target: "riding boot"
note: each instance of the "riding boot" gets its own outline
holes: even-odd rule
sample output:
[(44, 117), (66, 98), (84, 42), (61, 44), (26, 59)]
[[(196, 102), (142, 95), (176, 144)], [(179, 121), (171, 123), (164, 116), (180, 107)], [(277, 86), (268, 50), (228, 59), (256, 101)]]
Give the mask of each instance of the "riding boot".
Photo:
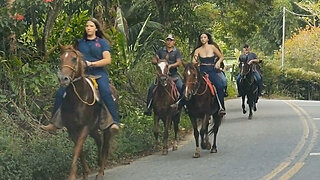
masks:
[(46, 126), (42, 125), (39, 127), (43, 130), (48, 132), (52, 134), (56, 134), (57, 133), (57, 129), (55, 125), (51, 123)]
[(216, 96), (217, 102), (218, 100), (219, 108), (218, 115), (222, 117), (222, 116), (226, 115), (226, 111), (225, 110), (224, 105), (222, 105), (218, 94), (216, 89), (214, 88)]
[(151, 116), (152, 112), (152, 103), (153, 99), (150, 99), (150, 101), (148, 101), (147, 107), (145, 111), (144, 110), (144, 115), (149, 116)]
[(154, 87), (155, 86), (151, 85), (148, 90), (147, 101), (147, 107), (145, 111), (144, 110), (144, 115), (149, 116), (151, 116), (152, 112), (152, 108), (153, 96), (153, 91)]

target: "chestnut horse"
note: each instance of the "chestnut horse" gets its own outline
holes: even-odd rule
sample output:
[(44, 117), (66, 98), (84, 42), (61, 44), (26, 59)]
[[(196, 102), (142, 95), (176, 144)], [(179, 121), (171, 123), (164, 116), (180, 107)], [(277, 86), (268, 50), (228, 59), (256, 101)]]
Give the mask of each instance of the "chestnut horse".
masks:
[(90, 170), (88, 164), (87, 164), (85, 155), (83, 151), (83, 146), (88, 135), (90, 135), (95, 141), (98, 147), (98, 163), (100, 167), (96, 179), (103, 179), (104, 169), (106, 165), (106, 161), (109, 151), (111, 136), (110, 128), (105, 129), (101, 133), (98, 131), (99, 125), (99, 118), (102, 118), (101, 114), (105, 111), (103, 111), (104, 106), (96, 101), (94, 95), (94, 90), (90, 85), (90, 81), (84, 76), (84, 68), (85, 64), (82, 60), (82, 56), (80, 52), (74, 49), (71, 45), (66, 46), (60, 46), (61, 50), (60, 59), (61, 60), (60, 67), (60, 71), (58, 74), (59, 81), (61, 85), (66, 87), (66, 94), (59, 110), (59, 116), (62, 120), (63, 125), (67, 128), (69, 136), (74, 143), (73, 159), (69, 176), (69, 180), (76, 180), (77, 172), (77, 163), (79, 156), (82, 163), (84, 171), (83, 175), (83, 179), (88, 179), (88, 175)]
[(250, 64), (250, 65), (246, 62), (242, 62), (239, 64), (240, 72), (240, 78), (239, 87), (238, 87), (241, 93), (242, 101), (242, 107), (243, 113), (244, 115), (247, 111), (245, 109), (245, 100), (247, 96), (247, 103), (249, 106), (249, 114), (248, 119), (252, 119), (253, 114), (252, 110), (256, 111), (257, 110), (256, 105), (258, 98), (258, 85), (253, 73), (253, 64)]
[(156, 85), (154, 91), (153, 101), (154, 121), (154, 135), (157, 142), (158, 142), (159, 128), (159, 119), (161, 119), (164, 125), (163, 146), (162, 154), (165, 155), (168, 153), (168, 144), (169, 130), (173, 121), (174, 126), (174, 134), (175, 132), (172, 151), (177, 150), (177, 143), (178, 125), (180, 121), (181, 110), (176, 110), (169, 105), (173, 105), (178, 98), (178, 91), (174, 82), (172, 78), (168, 74), (169, 70), (168, 68), (168, 64), (167, 60), (158, 60), (157, 67), (157, 74)]
[[(192, 124), (194, 132), (194, 136), (196, 144), (196, 149), (193, 157), (196, 158), (200, 157), (199, 138), (198, 123), (198, 119), (200, 120), (201, 130), (200, 128), (201, 144), (201, 148), (210, 150), (211, 147), (211, 153), (216, 153), (217, 149), (216, 142), (218, 130), (221, 123), (222, 117), (218, 113), (219, 109), (219, 105), (216, 96), (212, 93), (208, 84), (205, 80), (203, 76), (200, 72), (197, 64), (187, 63), (189, 64), (183, 64), (185, 68), (183, 73), (184, 79), (184, 87), (185, 85), (184, 97), (186, 101), (186, 105), (188, 110), (188, 114)], [(208, 133), (209, 119), (211, 115), (215, 123)], [(212, 148), (209, 140), (209, 135), (213, 133), (214, 135), (213, 143)]]

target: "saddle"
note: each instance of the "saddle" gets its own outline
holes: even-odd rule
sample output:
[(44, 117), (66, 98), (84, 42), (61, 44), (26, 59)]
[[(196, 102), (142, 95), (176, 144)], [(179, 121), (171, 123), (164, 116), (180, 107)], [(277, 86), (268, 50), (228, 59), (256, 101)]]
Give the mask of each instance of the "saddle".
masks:
[(212, 95), (215, 96), (215, 88), (211, 81), (210, 82), (209, 75), (205, 73), (203, 76), (202, 76), (206, 83), (209, 88)]
[[(173, 83), (170, 83), (168, 84), (172, 86), (171, 91), (172, 92), (167, 92), (175, 102), (176, 101), (179, 99), (180, 95), (180, 94), (175, 83), (173, 82), (175, 81), (174, 78), (177, 78), (179, 77), (175, 77), (173, 78), (171, 77), (170, 76), (170, 80), (171, 78)], [(153, 96), (155, 92), (158, 87), (158, 83), (157, 78), (154, 82), (155, 87), (154, 88), (152, 92)]]

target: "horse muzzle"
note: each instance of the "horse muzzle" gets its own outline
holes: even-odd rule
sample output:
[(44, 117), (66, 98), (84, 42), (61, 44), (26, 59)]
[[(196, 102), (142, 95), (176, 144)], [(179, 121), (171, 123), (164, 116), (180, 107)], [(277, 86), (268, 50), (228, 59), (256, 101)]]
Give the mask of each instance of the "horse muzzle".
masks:
[(160, 76), (160, 82), (162, 86), (167, 86), (168, 82), (167, 83), (168, 77), (166, 76)]
[(58, 74), (58, 79), (61, 86), (66, 87), (70, 84), (72, 80), (70, 76), (62, 75), (63, 74)]

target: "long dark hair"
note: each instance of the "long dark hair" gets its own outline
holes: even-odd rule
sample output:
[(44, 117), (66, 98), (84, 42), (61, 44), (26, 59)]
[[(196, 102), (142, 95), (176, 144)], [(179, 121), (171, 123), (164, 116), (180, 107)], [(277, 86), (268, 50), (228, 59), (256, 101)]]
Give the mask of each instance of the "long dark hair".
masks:
[[(96, 34), (97, 37), (102, 38), (107, 40), (107, 36), (105, 34), (102, 30), (102, 26), (97, 19), (93, 18), (90, 19), (86, 22), (90, 21), (94, 23), (97, 29)], [(84, 31), (83, 38), (86, 39), (87, 37), (87, 35), (86, 31)]]
[(193, 58), (195, 50), (202, 46), (201, 37), (202, 34), (206, 34), (208, 38), (208, 44), (212, 44), (213, 45), (221, 52), (220, 48), (219, 48), (218, 44), (213, 41), (211, 34), (210, 34), (206, 32), (202, 33), (198, 36), (198, 38), (197, 45), (194, 49), (191, 54)]

